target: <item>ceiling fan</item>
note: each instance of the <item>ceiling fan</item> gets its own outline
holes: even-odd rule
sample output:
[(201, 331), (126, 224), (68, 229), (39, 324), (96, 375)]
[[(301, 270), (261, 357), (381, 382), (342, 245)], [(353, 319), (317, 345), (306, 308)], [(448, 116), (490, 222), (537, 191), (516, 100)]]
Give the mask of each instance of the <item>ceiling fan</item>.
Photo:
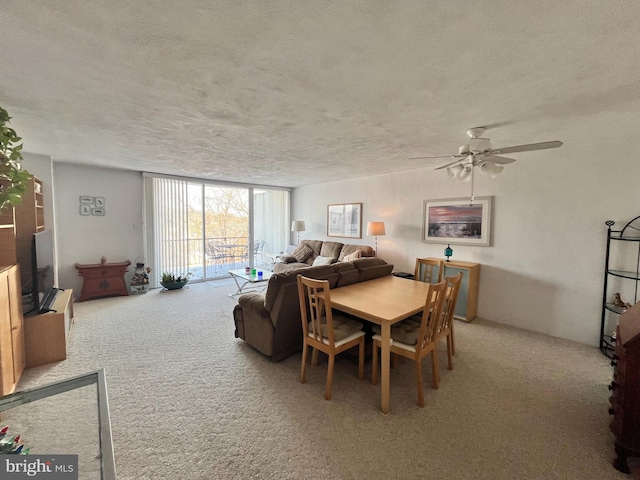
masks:
[(426, 159), (449, 158), (454, 160), (436, 168), (436, 170), (445, 169), (451, 178), (457, 178), (466, 182), (471, 181), (471, 204), (474, 200), (473, 189), (473, 183), (474, 171), (478, 168), (481, 173), (496, 178), (503, 170), (503, 165), (515, 162), (515, 159), (504, 157), (500, 155), (514, 153), (547, 149), (558, 148), (564, 144), (560, 141), (553, 141), (522, 145), (493, 149), (489, 140), (480, 136), (487, 130), (483, 127), (474, 127), (466, 131), (470, 142), (461, 146), (457, 155), (449, 155), (418, 157), (414, 157), (410, 159)]

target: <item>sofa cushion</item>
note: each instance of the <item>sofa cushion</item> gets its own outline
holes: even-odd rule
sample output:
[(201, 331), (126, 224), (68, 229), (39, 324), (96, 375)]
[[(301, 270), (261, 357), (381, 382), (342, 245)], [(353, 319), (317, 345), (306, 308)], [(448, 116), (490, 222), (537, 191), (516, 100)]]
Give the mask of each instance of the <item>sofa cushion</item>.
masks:
[(337, 261), (344, 244), (340, 242), (324, 241), (322, 244), (319, 255), (333, 258), (332, 264)]
[(393, 269), (393, 265), (387, 263), (383, 260), (373, 257), (375, 258), (363, 258), (357, 259), (352, 262), (354, 266), (360, 273), (359, 280), (360, 282), (369, 280), (391, 274)]
[(297, 262), (303, 263), (314, 251), (307, 245), (302, 243), (292, 252), (291, 256), (294, 257)]
[(320, 256), (316, 257), (311, 266), (329, 265), (333, 262), (333, 258), (329, 256)]
[(372, 247), (364, 245), (351, 245), (345, 244), (342, 248), (338, 257), (338, 261), (342, 261), (345, 256), (353, 253), (357, 250), (361, 250), (361, 257), (375, 257), (375, 252)]
[[(299, 274), (316, 279), (326, 279), (330, 281), (330, 288), (335, 288), (338, 280), (338, 274), (334, 273), (334, 269), (332, 265), (312, 267), (303, 263), (304, 268), (297, 268), (291, 271), (280, 272), (272, 275), (268, 282), (267, 289), (264, 295), (264, 307), (272, 313), (274, 305), (278, 296), (279, 292), (283, 285), (292, 284), (297, 290), (297, 275)], [(285, 266), (294, 265), (298, 264), (285, 264)]]
[(342, 258), (342, 262), (352, 262), (357, 259), (361, 257), (361, 250), (356, 250), (356, 251), (350, 254), (346, 255)]

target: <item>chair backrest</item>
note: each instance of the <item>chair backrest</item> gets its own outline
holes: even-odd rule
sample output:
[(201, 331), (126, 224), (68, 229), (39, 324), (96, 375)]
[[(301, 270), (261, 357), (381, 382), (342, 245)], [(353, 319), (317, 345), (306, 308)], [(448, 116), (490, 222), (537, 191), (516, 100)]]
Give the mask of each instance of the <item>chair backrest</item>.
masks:
[(416, 347), (417, 352), (434, 341), (436, 333), (442, 317), (442, 310), (446, 293), (446, 281), (430, 284), (426, 298), (425, 306), (423, 313), (418, 341)]
[(438, 283), (442, 281), (444, 268), (444, 261), (442, 260), (426, 258), (417, 258), (416, 261), (414, 278), (418, 281), (429, 283)]
[(460, 272), (455, 276), (445, 278), (446, 286), (446, 294), (442, 311), (442, 320), (438, 328), (438, 333), (449, 329), (453, 320), (456, 304), (462, 281), (462, 272)]
[(210, 258), (219, 258), (225, 255), (222, 253), (221, 249), (215, 240), (210, 240), (212, 241), (207, 242), (205, 247), (206, 255)]
[(301, 275), (297, 275), (297, 283), (302, 323), (303, 335), (311, 334), (314, 339), (319, 342), (323, 343), (323, 336), (328, 339), (329, 346), (334, 347), (334, 335), (330, 296), (330, 285), (328, 280), (318, 280), (305, 277)]
[(264, 245), (265, 244), (265, 240), (259, 239), (254, 242), (254, 255), (258, 255), (262, 254)]

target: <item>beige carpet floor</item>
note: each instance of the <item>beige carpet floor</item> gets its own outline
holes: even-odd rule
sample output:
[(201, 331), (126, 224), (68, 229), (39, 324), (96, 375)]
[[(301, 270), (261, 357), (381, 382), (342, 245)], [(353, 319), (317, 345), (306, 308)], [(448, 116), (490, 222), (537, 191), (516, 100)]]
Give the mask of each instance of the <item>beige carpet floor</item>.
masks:
[[(236, 285), (227, 281), (190, 284), (175, 292), (154, 290), (142, 295), (94, 300), (75, 304), (75, 319), (67, 361), (26, 370), (19, 388), (24, 389), (105, 367), (107, 378), (118, 479), (409, 479), (629, 479), (611, 466), (614, 438), (608, 427), (608, 389), (613, 372), (608, 359), (595, 348), (478, 319), (470, 324), (456, 321), (457, 353), (453, 372), (443, 368), (440, 390), (426, 389), (426, 408), (418, 408), (413, 365), (406, 360), (391, 372), (391, 415), (379, 414), (379, 388), (370, 384), (371, 365), (367, 365), (365, 382), (357, 379), (357, 363), (349, 357), (337, 360), (332, 401), (323, 400), (326, 363), (308, 369), (307, 384), (299, 384), (300, 353), (276, 364), (233, 336), (232, 310), (236, 301), (227, 296)], [(81, 478), (96, 478), (94, 399), (91, 391), (86, 395), (72, 395), (28, 405), (10, 413), (7, 421), (19, 429), (34, 452), (81, 453)], [(425, 359), (425, 385), (430, 385), (430, 367)], [(444, 342), (440, 352), (443, 366), (446, 356)]]

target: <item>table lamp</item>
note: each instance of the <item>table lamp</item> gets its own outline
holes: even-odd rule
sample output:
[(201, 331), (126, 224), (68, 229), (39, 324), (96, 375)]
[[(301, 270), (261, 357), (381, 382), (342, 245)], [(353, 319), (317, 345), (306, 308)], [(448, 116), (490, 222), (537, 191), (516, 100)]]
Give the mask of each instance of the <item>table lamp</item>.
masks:
[(377, 237), (385, 235), (385, 227), (384, 222), (367, 222), (367, 229), (366, 234), (371, 235), (375, 237), (375, 255), (377, 258)]
[(297, 244), (299, 245), (300, 241), (299, 236), (301, 231), (305, 231), (305, 222), (303, 221), (292, 221), (291, 227), (291, 231), (293, 232), (297, 232)]

